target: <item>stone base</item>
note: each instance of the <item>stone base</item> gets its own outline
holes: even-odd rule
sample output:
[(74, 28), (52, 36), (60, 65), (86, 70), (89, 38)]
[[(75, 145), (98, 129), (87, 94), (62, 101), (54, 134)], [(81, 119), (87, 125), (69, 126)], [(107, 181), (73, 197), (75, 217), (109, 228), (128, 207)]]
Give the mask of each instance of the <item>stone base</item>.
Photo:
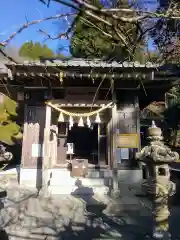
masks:
[[(21, 167), (20, 174), (20, 185), (25, 187), (41, 189), (44, 183), (46, 185), (45, 189), (51, 194), (81, 194), (86, 195), (94, 193), (100, 195), (104, 194), (106, 195), (114, 190), (116, 192), (118, 192), (127, 188), (128, 190), (128, 185), (140, 184), (142, 181), (142, 170), (118, 170), (117, 174), (113, 176), (112, 174), (108, 174), (109, 170), (97, 170), (88, 174), (88, 178), (72, 177), (71, 178), (70, 173), (66, 168), (62, 169), (50, 169), (43, 173), (43, 176), (41, 170), (33, 169), (22, 169)], [(108, 171), (104, 173), (102, 173), (103, 171)]]
[(130, 190), (127, 189), (130, 187), (136, 186), (137, 189), (137, 186), (141, 186), (141, 184), (143, 180), (142, 175), (142, 171), (141, 169), (135, 170), (131, 170), (127, 169), (129, 170), (118, 170), (116, 174), (113, 175), (113, 191), (115, 195), (123, 193)]
[(152, 238), (155, 240), (171, 240), (171, 235), (168, 231), (160, 232), (154, 231), (153, 234)]
[(140, 169), (133, 170), (127, 169), (129, 170), (124, 169), (126, 170), (118, 170), (117, 173), (117, 181), (120, 183), (133, 184), (137, 184), (141, 183), (143, 179), (142, 176), (142, 170)]
[(25, 169), (21, 168), (20, 171), (20, 186), (24, 187), (37, 188), (37, 176), (38, 172), (37, 169)]
[(49, 193), (52, 194), (77, 194), (88, 195), (93, 193), (96, 194), (107, 194), (109, 190), (109, 188), (112, 184), (112, 180), (108, 177), (100, 178), (84, 178), (72, 177), (70, 176), (70, 172), (66, 169), (51, 169), (47, 170), (42, 176), (42, 172), (38, 171), (35, 169), (21, 169), (20, 172), (20, 185), (25, 187), (32, 188), (39, 188), (43, 186), (42, 182), (43, 183), (46, 184), (46, 188)]

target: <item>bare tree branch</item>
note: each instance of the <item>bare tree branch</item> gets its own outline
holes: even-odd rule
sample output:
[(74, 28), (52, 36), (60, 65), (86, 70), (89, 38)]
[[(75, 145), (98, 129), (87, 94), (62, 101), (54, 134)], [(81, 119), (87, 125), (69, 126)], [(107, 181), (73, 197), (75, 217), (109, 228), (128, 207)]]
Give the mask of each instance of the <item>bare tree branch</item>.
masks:
[(81, 16), (80, 17), (83, 21), (83, 22), (89, 26), (91, 26), (98, 30), (105, 36), (109, 37), (110, 39), (114, 39), (113, 38), (112, 34), (109, 33), (104, 31), (104, 30), (99, 27), (91, 22), (87, 19)]
[[(66, 6), (78, 11), (82, 10), (81, 9), (81, 7), (80, 9), (77, 5), (73, 5), (75, 4), (68, 2), (70, 1), (62, 0), (50, 0)], [(72, 1), (73, 3), (73, 0)]]
[[(47, 17), (42, 19), (34, 20), (33, 21), (24, 23), (18, 30), (10, 35), (6, 41), (0, 42), (0, 46), (3, 47), (3, 48), (0, 48), (0, 52), (4, 57), (13, 62), (17, 63), (17, 61), (13, 58), (7, 54), (5, 53), (4, 49), (10, 42), (14, 37), (19, 34), (26, 29), (31, 26), (34, 25), (41, 23), (45, 21), (53, 20), (63, 18), (63, 17), (74, 16), (77, 14), (73, 13), (67, 13), (65, 14), (58, 14), (54, 16)], [(67, 32), (62, 33), (57, 36), (56, 37), (60, 39), (61, 38), (67, 36), (71, 28), (70, 26), (67, 31)], [(42, 33), (43, 33), (48, 36), (49, 39), (53, 39), (50, 35), (41, 30), (39, 31)], [(53, 38), (55, 39), (55, 37)]]
[[(47, 37), (47, 39), (55, 40), (56, 39), (68, 38), (70, 33), (73, 29), (76, 22), (76, 17), (80, 17), (85, 23), (99, 30), (100, 34), (110, 38), (117, 44), (118, 41), (123, 43), (126, 47), (130, 54), (134, 53), (137, 46), (148, 33), (152, 28), (156, 27), (156, 23), (150, 28), (144, 29), (143, 25), (147, 20), (151, 20), (157, 22), (157, 19), (180, 19), (180, 10), (179, 5), (175, 4), (170, 6), (166, 11), (162, 12), (151, 12), (128, 8), (99, 8), (88, 2), (84, 0), (74, 0), (70, 1), (62, 0), (50, 0), (52, 1), (66, 6), (75, 11), (77, 13), (72, 13), (60, 14), (53, 16), (47, 17), (42, 19), (24, 23), (18, 30), (9, 36), (7, 40), (0, 42), (0, 46), (6, 47), (15, 36), (20, 33), (24, 30), (31, 26), (50, 20), (59, 19), (70, 16), (75, 16), (75, 17), (71, 25), (62, 33), (52, 36), (47, 32), (40, 29), (39, 32)], [(129, 31), (125, 32), (117, 24), (121, 25), (124, 23), (132, 24), (132, 27)], [(139, 32), (139, 36), (136, 40), (131, 38), (132, 29), (136, 28)], [(95, 20), (98, 23), (103, 23), (107, 28), (100, 27), (89, 20), (84, 15)], [(3, 49), (0, 49), (0, 53), (2, 53), (4, 57), (8, 58), (10, 60), (15, 62), (12, 58), (5, 53)], [(42, 3), (49, 5), (50, 1), (41, 0)], [(108, 30), (112, 28), (116, 36), (111, 33), (113, 32)]]
[(41, 23), (45, 21), (58, 19), (69, 16), (73, 16), (76, 14), (74, 13), (67, 13), (65, 14), (60, 14), (53, 16), (47, 17), (43, 19), (34, 20), (30, 22), (28, 22), (22, 25), (17, 31), (10, 35), (8, 39), (6, 41), (2, 42), (0, 42), (0, 45), (4, 47), (8, 45), (11, 40), (18, 34), (19, 34), (24, 30), (33, 25), (35, 25)]
[[(87, 15), (92, 14), (93, 16), (96, 12), (99, 15), (103, 16), (112, 17), (112, 18), (123, 22), (130, 23), (136, 23), (143, 20), (148, 18), (151, 19), (161, 18), (172, 19), (180, 19), (180, 12), (179, 5), (177, 4), (171, 5), (166, 11), (162, 12), (158, 12), (144, 11), (136, 9), (124, 8), (116, 8), (118, 9), (112, 8), (99, 8), (83, 0), (72, 0), (76, 5), (73, 4), (63, 0), (50, 0), (56, 2), (57, 2), (61, 4), (72, 8), (75, 10), (79, 10), (84, 11)], [(116, 12), (120, 12), (125, 14), (130, 13), (136, 16), (132, 16), (122, 17), (113, 13)], [(86, 9), (82, 10), (83, 6)], [(92, 11), (93, 12), (95, 13), (93, 15)]]
[(39, 29), (39, 32), (47, 37), (46, 41), (47, 40), (50, 39), (51, 40), (64, 39), (68, 39), (68, 35), (67, 32), (65, 32), (55, 35), (57, 36), (52, 36), (48, 33), (45, 31), (41, 29)]

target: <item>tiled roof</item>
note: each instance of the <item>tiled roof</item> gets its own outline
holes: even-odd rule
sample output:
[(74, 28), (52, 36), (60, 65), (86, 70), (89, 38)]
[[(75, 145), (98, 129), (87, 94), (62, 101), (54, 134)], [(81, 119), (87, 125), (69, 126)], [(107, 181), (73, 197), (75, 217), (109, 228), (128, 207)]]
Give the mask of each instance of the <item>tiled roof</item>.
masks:
[(125, 62), (120, 63), (116, 61), (109, 62), (107, 61), (102, 61), (98, 59), (91, 60), (79, 59), (65, 59), (61, 60), (53, 59), (47, 59), (49, 60), (37, 61), (24, 61), (24, 63), (15, 64), (13, 63), (8, 63), (7, 66), (11, 65), (22, 66), (50, 66), (69, 67), (91, 67), (110, 68), (124, 68), (128, 67), (133, 68), (157, 68), (158, 66), (150, 62), (145, 63), (147, 64), (142, 64), (138, 62), (129, 62), (123, 61)]

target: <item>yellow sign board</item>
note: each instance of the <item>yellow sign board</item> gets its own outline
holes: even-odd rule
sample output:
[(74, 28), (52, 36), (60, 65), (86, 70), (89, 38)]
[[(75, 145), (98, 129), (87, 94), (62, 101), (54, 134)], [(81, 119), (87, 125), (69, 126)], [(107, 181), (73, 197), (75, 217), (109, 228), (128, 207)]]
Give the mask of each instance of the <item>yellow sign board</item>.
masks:
[(122, 148), (139, 148), (139, 134), (134, 134), (135, 133), (131, 134), (119, 134), (117, 138), (117, 147)]

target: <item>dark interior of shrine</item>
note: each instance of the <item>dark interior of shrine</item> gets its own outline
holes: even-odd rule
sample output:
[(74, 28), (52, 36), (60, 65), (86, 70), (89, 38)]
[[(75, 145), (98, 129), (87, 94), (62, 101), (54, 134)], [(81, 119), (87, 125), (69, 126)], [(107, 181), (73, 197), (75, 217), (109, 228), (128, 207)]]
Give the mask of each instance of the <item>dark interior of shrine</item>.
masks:
[(91, 128), (90, 128), (87, 126), (79, 127), (78, 124), (74, 124), (74, 126), (69, 130), (68, 131), (67, 139), (67, 143), (73, 143), (74, 145), (74, 153), (73, 158), (80, 159), (88, 159), (88, 163), (91, 164), (98, 164), (98, 124), (93, 124)]

